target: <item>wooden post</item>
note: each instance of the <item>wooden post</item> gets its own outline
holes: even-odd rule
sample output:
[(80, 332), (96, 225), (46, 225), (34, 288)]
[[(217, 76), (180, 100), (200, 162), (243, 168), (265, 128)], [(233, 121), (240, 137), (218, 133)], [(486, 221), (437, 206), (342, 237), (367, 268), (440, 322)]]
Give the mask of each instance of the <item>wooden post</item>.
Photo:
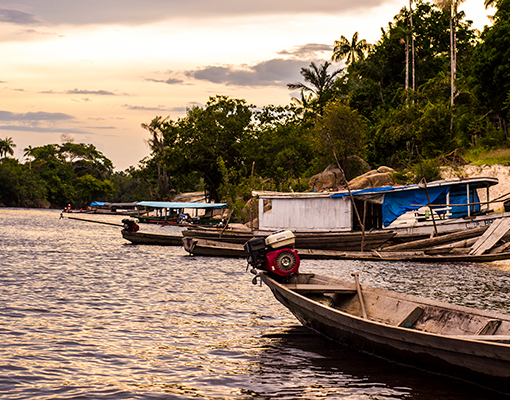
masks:
[(361, 307), (362, 315), (364, 319), (368, 319), (362, 294), (361, 285), (360, 287), (359, 278), (359, 274), (358, 272), (350, 274), (355, 278), (356, 288)]

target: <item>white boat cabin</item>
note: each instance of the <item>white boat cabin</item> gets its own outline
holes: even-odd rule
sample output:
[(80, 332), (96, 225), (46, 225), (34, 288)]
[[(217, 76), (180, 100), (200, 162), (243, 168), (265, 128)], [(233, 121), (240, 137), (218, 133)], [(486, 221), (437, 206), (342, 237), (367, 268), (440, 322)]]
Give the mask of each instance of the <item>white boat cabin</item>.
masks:
[[(258, 197), (259, 230), (272, 231), (283, 229), (312, 232), (345, 231), (345, 232), (362, 230), (353, 205), (353, 201), (366, 231), (370, 230), (407, 228), (413, 226), (440, 224), (467, 218), (471, 221), (482, 215), (495, 215), (490, 209), (489, 188), (499, 183), (497, 178), (471, 178), (473, 179), (434, 181), (424, 185), (420, 184), (375, 188), (352, 191), (350, 195), (348, 191), (324, 193), (299, 193), (253, 192), (254, 197)], [(480, 195), (482, 190), (484, 201), (480, 203)], [(458, 229), (452, 227), (448, 230)]]

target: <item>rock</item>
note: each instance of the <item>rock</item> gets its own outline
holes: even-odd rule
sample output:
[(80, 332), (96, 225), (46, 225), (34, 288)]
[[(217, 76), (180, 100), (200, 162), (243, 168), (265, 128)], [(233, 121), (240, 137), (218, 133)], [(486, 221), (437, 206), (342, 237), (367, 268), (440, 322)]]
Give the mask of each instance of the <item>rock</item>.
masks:
[(342, 174), (338, 167), (334, 164), (331, 164), (321, 173), (311, 177), (309, 183), (310, 189), (317, 192), (331, 189), (335, 189), (343, 185), (343, 181)]
[[(309, 182), (309, 185), (312, 191), (336, 190), (340, 187), (345, 187), (345, 182), (342, 177), (342, 173), (336, 164), (330, 164), (322, 173), (312, 176)], [(344, 171), (347, 181), (370, 170), (370, 166), (361, 158), (357, 156), (349, 156), (346, 161)]]
[(350, 181), (349, 186), (351, 190), (357, 190), (371, 188), (389, 186), (395, 185), (391, 172), (387, 172), (381, 173), (376, 172), (376, 173), (365, 174)]

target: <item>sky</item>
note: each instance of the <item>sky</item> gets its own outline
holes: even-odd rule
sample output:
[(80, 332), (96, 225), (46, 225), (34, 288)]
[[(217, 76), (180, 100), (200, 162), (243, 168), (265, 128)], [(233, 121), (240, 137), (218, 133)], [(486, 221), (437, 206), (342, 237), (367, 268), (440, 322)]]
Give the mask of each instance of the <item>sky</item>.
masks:
[[(320, 63), (331, 58), (333, 43), (343, 35), (350, 39), (357, 30), (360, 38), (374, 44), (381, 36), (381, 31), (408, 2), (400, 0), (235, 0), (0, 0), (0, 138), (10, 137), (16, 145), (14, 157), (25, 163), (24, 148), (62, 142), (63, 135), (77, 143), (91, 143), (114, 163), (117, 172), (135, 166), (151, 152), (145, 141), (150, 135), (140, 126), (157, 116), (170, 117), (173, 121), (186, 115), (186, 109), (195, 105), (204, 106), (210, 96), (223, 95), (243, 100), (258, 107), (290, 104), (292, 96), (299, 95), (287, 90), (287, 84), (301, 81), (300, 69), (314, 62)], [(482, 30), (492, 12), (483, 8), (483, 0), (466, 0), (460, 6), (475, 28)], [(343, 68), (343, 63), (334, 63), (333, 68)]]

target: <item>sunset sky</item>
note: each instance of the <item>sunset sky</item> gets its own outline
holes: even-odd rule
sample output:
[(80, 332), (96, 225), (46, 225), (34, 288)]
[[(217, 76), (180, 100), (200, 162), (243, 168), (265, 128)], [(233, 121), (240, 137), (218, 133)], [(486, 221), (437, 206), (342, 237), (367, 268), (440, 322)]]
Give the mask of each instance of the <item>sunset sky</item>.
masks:
[[(210, 96), (219, 94), (241, 99), (260, 107), (270, 104), (288, 105), (293, 94), (285, 85), (301, 80), (300, 69), (311, 63), (330, 59), (333, 42), (343, 35), (350, 39), (357, 30), (361, 39), (374, 43), (381, 37), (381, 31), (408, 2), (389, 0), (276, 0), (239, 1), (226, 0), (0, 0), (0, 138), (11, 137), (16, 145), (15, 157), (23, 161), (23, 148), (61, 142), (61, 134), (70, 135), (77, 142), (92, 143), (110, 159), (119, 171), (138, 164), (150, 152), (144, 141), (149, 135), (140, 125), (149, 122), (156, 116), (169, 116), (174, 119), (184, 116), (187, 107), (205, 104)], [(484, 9), (482, 0), (468, 0), (459, 6), (479, 30), (489, 23), (487, 17), (494, 11)]]

